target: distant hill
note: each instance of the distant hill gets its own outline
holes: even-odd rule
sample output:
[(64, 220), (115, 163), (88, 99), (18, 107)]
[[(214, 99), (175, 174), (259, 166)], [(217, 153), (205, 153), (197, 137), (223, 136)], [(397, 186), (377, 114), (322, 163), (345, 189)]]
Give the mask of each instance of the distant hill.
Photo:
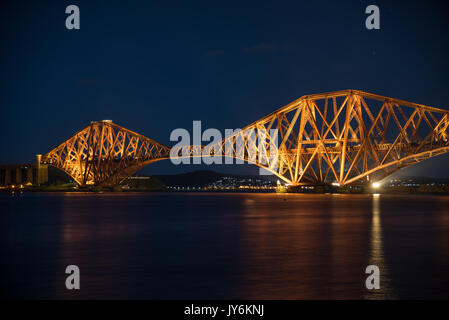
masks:
[(153, 177), (158, 179), (163, 182), (167, 186), (176, 186), (185, 187), (189, 186), (194, 187), (201, 187), (214, 182), (223, 178), (223, 177), (246, 178), (251, 178), (263, 180), (276, 181), (278, 177), (272, 176), (262, 176), (258, 175), (254, 176), (248, 175), (236, 175), (225, 173), (219, 173), (214, 171), (204, 170), (198, 170), (191, 172), (182, 174), (166, 175), (153, 175)]
[[(199, 170), (182, 174), (164, 175), (151, 175), (151, 177), (155, 178), (167, 186), (194, 187), (201, 187), (221, 179), (224, 177), (242, 178), (250, 178), (262, 180), (276, 181), (278, 178), (274, 176), (246, 175), (236, 175), (225, 173), (221, 173), (209, 170)], [(48, 171), (49, 177), (48, 185), (58, 185), (73, 182), (73, 179), (64, 172), (49, 165)], [(141, 176), (150, 176), (148, 175), (138, 175)]]

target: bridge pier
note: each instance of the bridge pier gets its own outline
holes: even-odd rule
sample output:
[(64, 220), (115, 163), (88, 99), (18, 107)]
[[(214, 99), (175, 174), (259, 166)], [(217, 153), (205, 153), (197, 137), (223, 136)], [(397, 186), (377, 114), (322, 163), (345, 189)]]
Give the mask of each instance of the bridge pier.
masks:
[(39, 165), (36, 163), (29, 164), (18, 164), (0, 165), (0, 186), (7, 186), (28, 184), (37, 185), (45, 183), (48, 181), (48, 166), (44, 164)]
[(17, 167), (16, 170), (16, 175), (15, 180), (16, 184), (20, 185), (21, 183), (22, 185), (22, 169), (21, 167)]
[(8, 185), (12, 184), (11, 183), (11, 170), (9, 168), (5, 168), (5, 183), (3, 184)]
[(27, 170), (27, 176), (26, 181), (27, 185), (29, 183), (33, 184), (33, 169), (32, 167), (28, 167)]
[(39, 185), (47, 182), (48, 180), (48, 166), (44, 164), (41, 163), (42, 154), (38, 154), (36, 155), (37, 169), (37, 185)]

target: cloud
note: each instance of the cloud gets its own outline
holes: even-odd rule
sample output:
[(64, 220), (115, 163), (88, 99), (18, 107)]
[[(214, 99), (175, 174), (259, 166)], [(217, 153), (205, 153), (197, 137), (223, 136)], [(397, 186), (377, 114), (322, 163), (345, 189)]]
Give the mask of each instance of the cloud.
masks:
[(224, 53), (224, 51), (222, 50), (210, 50), (206, 52), (206, 56), (212, 57), (215, 56), (223, 55)]
[(290, 52), (295, 50), (296, 46), (292, 44), (277, 44), (269, 43), (263, 42), (265, 43), (261, 43), (243, 48), (242, 50), (247, 54), (263, 54), (277, 52)]
[(85, 78), (83, 79), (79, 79), (75, 82), (79, 85), (84, 86), (93, 86), (101, 84), (105, 82), (105, 80), (104, 79), (96, 78)]
[(262, 43), (255, 45), (246, 47), (244, 48), (243, 49), (244, 52), (250, 54), (258, 54), (269, 53), (275, 51), (275, 47), (273, 44), (267, 43)]
[[(257, 44), (245, 47), (241, 49), (242, 52), (249, 55), (267, 54), (271, 53), (275, 53), (292, 52), (296, 50), (296, 45), (287, 43), (283, 44), (279, 44), (266, 42), (262, 42)], [(210, 50), (205, 53), (206, 56), (211, 57), (220, 56), (225, 54), (225, 51), (220, 49), (216, 50)], [(230, 53), (235, 53), (235, 50), (230, 50)]]

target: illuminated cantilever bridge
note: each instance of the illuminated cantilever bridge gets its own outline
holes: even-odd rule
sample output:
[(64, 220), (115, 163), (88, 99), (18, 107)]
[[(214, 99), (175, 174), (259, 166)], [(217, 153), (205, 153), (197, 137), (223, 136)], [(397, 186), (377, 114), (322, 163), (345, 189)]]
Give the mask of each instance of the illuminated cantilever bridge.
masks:
[[(400, 169), (426, 159), (449, 151), (449, 111), (355, 90), (345, 90), (304, 96), (245, 127), (212, 146), (188, 146), (175, 150), (109, 121), (93, 122), (42, 157), (42, 163), (54, 166), (64, 171), (81, 185), (117, 185), (145, 166), (156, 161), (176, 157), (212, 156), (221, 154), (255, 164), (265, 169), (291, 185), (332, 183), (341, 185), (356, 184), (378, 181)], [(263, 132), (263, 139), (256, 140), (259, 132)]]

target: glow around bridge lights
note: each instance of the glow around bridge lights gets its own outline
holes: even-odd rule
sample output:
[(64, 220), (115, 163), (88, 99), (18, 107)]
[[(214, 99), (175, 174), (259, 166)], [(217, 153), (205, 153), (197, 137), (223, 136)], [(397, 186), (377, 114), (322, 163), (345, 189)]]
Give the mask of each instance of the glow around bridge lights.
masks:
[(379, 182), (374, 182), (373, 184), (372, 182), (372, 187), (376, 189), (378, 189), (381, 185), (381, 183)]

